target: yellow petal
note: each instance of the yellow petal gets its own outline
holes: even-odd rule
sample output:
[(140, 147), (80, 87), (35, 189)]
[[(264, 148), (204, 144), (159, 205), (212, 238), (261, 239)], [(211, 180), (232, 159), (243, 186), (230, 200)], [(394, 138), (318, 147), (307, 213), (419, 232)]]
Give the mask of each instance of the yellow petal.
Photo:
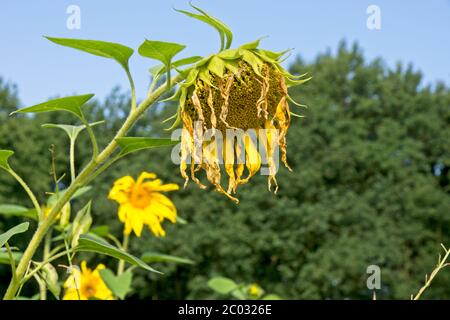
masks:
[(160, 221), (167, 219), (173, 223), (175, 223), (177, 215), (175, 206), (173, 204), (170, 206), (165, 205), (160, 202), (159, 202), (154, 201), (145, 211), (145, 217), (150, 216), (148, 215), (153, 215), (158, 217)]
[(121, 204), (125, 202), (128, 201), (131, 190), (135, 183), (134, 179), (130, 176), (126, 176), (117, 180), (114, 184), (108, 196), (109, 199), (117, 201), (120, 205)]
[(261, 158), (256, 146), (254, 142), (251, 138), (249, 134), (246, 134), (245, 140), (246, 158), (246, 164), (247, 168), (249, 171), (249, 178), (255, 174), (260, 169), (261, 163)]
[[(245, 164), (249, 173), (247, 177), (243, 179), (240, 178), (243, 170), (243, 166), (238, 166), (239, 173), (239, 177), (238, 184), (244, 184), (248, 182), (251, 177), (257, 173), (261, 166), (261, 157), (254, 142), (250, 135), (247, 132), (244, 136), (245, 158)], [(242, 151), (238, 142), (238, 149), (240, 157)]]
[(229, 183), (227, 192), (230, 193), (236, 188), (236, 180), (234, 170), (235, 155), (234, 146), (234, 137), (231, 139), (227, 137), (225, 141), (224, 160), (225, 165), (225, 169), (229, 177)]
[(179, 189), (179, 186), (176, 184), (170, 183), (172, 184), (162, 184), (162, 182), (159, 178), (150, 182), (146, 182), (141, 185), (148, 191), (151, 192), (161, 192), (174, 191)]
[(135, 183), (140, 184), (146, 179), (155, 179), (157, 177), (156, 174), (147, 172), (142, 172), (138, 178), (137, 182)]
[(165, 236), (165, 232), (162, 227), (160, 222), (157, 216), (153, 214), (149, 214), (144, 217), (145, 224), (149, 227), (150, 231), (156, 236), (158, 237), (161, 236)]
[(76, 289), (67, 289), (65, 292), (64, 297), (63, 295), (63, 300), (87, 300), (89, 299), (80, 293), (80, 296)]
[(130, 212), (130, 213), (127, 218), (127, 221), (129, 221), (129, 224), (132, 229), (137, 236), (140, 237), (141, 235), (142, 230), (143, 226), (143, 211), (139, 209), (135, 209)]

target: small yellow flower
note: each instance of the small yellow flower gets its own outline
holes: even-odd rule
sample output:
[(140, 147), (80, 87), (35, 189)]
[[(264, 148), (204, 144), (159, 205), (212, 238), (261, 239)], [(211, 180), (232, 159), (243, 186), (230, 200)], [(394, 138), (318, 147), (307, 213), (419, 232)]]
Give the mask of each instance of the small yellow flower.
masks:
[(99, 264), (94, 271), (86, 267), (86, 261), (81, 262), (81, 272), (79, 269), (73, 268), (71, 274), (64, 284), (64, 288), (66, 289), (63, 300), (87, 300), (92, 299), (109, 300), (113, 300), (113, 295), (104, 282), (100, 275), (99, 271), (106, 268), (103, 264)]
[(152, 173), (143, 172), (136, 181), (130, 176), (123, 177), (115, 181), (114, 185), (109, 194), (108, 198), (119, 203), (118, 215), (121, 222), (125, 223), (124, 233), (128, 235), (133, 231), (139, 238), (144, 225), (147, 225), (151, 231), (156, 236), (165, 236), (165, 231), (160, 224), (166, 219), (175, 224), (177, 215), (176, 208), (172, 201), (160, 192), (172, 191), (180, 189), (177, 184), (162, 184), (161, 179), (156, 179), (156, 175)]
[(248, 289), (249, 296), (250, 295), (254, 297), (259, 297), (261, 295), (262, 289), (256, 284), (251, 284)]

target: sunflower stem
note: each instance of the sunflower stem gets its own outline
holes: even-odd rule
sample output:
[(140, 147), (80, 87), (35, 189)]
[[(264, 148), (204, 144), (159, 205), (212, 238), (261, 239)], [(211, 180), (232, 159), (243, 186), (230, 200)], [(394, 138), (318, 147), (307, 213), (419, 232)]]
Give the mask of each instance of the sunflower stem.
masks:
[[(22, 256), (16, 270), (16, 279), (12, 278), (7, 290), (3, 298), (5, 300), (10, 300), (14, 298), (19, 288), (28, 265), (49, 229), (54, 222), (57, 215), (78, 189), (86, 185), (89, 178), (95, 171), (99, 164), (107, 160), (118, 147), (116, 140), (118, 138), (124, 137), (130, 129), (150, 106), (154, 104), (163, 94), (167, 92), (167, 85), (165, 82), (153, 92), (149, 94), (139, 105), (136, 109), (131, 111), (119, 130), (114, 137), (104, 149), (95, 157), (91, 160), (75, 179), (67, 189), (65, 193), (60, 197), (46, 218), (40, 223)], [(39, 214), (41, 211), (36, 199), (25, 183), (23, 183), (25, 189), (30, 191), (29, 194)], [(179, 83), (185, 78), (179, 74), (172, 78), (172, 85)], [(88, 125), (88, 131), (93, 132)]]
[[(129, 235), (124, 233), (123, 241), (122, 246), (122, 250), (126, 252), (127, 252), (129, 243)], [(117, 274), (118, 276), (122, 274), (124, 270), (125, 265), (125, 261), (121, 259), (118, 264)]]

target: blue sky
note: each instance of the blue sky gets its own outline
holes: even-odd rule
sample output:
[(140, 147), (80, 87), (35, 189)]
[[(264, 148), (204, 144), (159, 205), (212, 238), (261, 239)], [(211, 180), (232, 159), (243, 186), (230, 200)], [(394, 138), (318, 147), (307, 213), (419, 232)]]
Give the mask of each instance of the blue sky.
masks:
[[(37, 1), (15, 0), (1, 0), (0, 5), (0, 76), (17, 84), (21, 100), (24, 105), (36, 104), (56, 95), (95, 93), (101, 100), (117, 85), (127, 88), (127, 79), (120, 67), (112, 61), (55, 45), (44, 39), (42, 35), (88, 39), (96, 39), (121, 43), (136, 49), (145, 38), (182, 43), (189, 47), (179, 56), (206, 55), (218, 50), (218, 37), (213, 29), (197, 21), (175, 12), (172, 7), (188, 9), (187, 1), (173, 0), (131, 0), (127, 1), (87, 0), (41, 0)], [(399, 0), (353, 0), (327, 1), (279, 0), (275, 1), (259, 0), (196, 0), (195, 3), (228, 24), (235, 33), (234, 46), (265, 36), (262, 46), (275, 51), (294, 47), (294, 55), (299, 54), (308, 61), (330, 47), (333, 52), (342, 38), (349, 42), (358, 41), (368, 58), (383, 57), (390, 67), (398, 61), (411, 62), (424, 73), (426, 82), (434, 83), (440, 79), (450, 85), (450, 0), (415, 1)], [(148, 68), (157, 63), (135, 54), (129, 63), (137, 85), (138, 97), (144, 97), (148, 83)], [(367, 8), (371, 3), (381, 8), (381, 30), (370, 30), (366, 28)], [(68, 15), (65, 11), (69, 5), (78, 5), (81, 10), (81, 30), (70, 30), (65, 26)]]

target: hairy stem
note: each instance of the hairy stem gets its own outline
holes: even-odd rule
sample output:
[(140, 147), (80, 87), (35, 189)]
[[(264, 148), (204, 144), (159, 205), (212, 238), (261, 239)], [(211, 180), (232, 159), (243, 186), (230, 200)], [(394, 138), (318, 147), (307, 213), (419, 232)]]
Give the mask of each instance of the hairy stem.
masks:
[[(98, 156), (94, 157), (74, 180), (63, 195), (57, 202), (48, 215), (37, 228), (16, 269), (16, 279), (12, 279), (4, 296), (3, 300), (10, 300), (14, 298), (16, 293), (23, 278), (27, 267), (45, 235), (54, 221), (56, 216), (79, 188), (84, 186), (93, 172), (94, 172), (98, 165), (106, 161), (117, 148), (118, 146), (116, 139), (124, 137), (129, 130), (149, 107), (163, 94), (167, 92), (167, 84), (163, 84), (145, 98), (136, 109), (132, 110), (123, 124), (114, 137)], [(177, 75), (172, 80), (172, 86), (183, 80), (182, 75)], [(36, 209), (40, 211), (39, 204)]]
[(134, 82), (130, 72), (127, 70), (126, 69), (128, 79), (130, 84), (131, 92), (131, 109), (134, 110), (136, 109), (136, 94)]
[(70, 159), (70, 164), (71, 180), (71, 184), (75, 179), (76, 175), (75, 166), (75, 139), (70, 138), (70, 156), (69, 154)]
[(14, 171), (10, 169), (9, 168), (8, 173), (13, 176), (26, 192), (32, 202), (40, 221), (42, 220), (42, 211), (38, 201), (36, 197), (25, 181)]

